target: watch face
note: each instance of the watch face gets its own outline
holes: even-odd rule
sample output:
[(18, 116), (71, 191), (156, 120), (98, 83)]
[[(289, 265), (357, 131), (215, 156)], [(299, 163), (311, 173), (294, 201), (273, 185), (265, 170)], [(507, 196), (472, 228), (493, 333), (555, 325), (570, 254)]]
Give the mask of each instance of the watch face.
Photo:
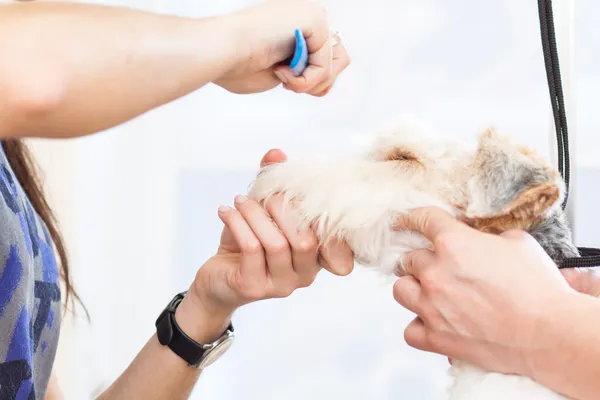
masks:
[(229, 337), (224, 340), (218, 344), (212, 349), (206, 352), (201, 362), (199, 363), (198, 368), (203, 369), (209, 366), (224, 354), (231, 346), (233, 342), (233, 337)]

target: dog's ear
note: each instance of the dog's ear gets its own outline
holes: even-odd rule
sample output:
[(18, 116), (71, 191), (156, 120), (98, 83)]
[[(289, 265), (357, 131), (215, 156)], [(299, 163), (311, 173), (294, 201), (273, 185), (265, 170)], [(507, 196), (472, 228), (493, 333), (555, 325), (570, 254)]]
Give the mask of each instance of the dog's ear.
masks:
[(481, 135), (473, 161), (468, 170), (469, 176), (467, 183), (468, 203), (465, 208), (465, 219), (468, 224), (484, 231), (499, 233), (513, 228), (526, 229), (538, 221), (552, 209), (560, 206), (564, 197), (564, 184), (557, 170), (531, 150), (514, 143), (507, 138), (490, 129)]

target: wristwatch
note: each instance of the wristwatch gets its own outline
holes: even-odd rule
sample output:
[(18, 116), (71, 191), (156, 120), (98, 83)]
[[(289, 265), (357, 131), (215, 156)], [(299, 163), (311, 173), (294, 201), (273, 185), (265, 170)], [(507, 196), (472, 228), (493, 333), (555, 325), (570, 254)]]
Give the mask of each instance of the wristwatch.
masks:
[(234, 335), (234, 329), (231, 322), (223, 334), (213, 342), (208, 344), (202, 344), (198, 343), (189, 337), (186, 333), (182, 331), (175, 319), (175, 312), (178, 306), (186, 295), (187, 291), (176, 295), (162, 312), (155, 323), (159, 342), (164, 346), (168, 346), (172, 351), (184, 360), (192, 367), (203, 369), (209, 366), (225, 353), (233, 343)]

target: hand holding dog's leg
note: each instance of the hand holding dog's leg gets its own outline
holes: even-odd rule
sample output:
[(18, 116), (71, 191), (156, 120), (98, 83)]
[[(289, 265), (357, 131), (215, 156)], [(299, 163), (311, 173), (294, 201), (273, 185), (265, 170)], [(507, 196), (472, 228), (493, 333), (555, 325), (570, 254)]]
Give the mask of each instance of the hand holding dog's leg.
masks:
[[(347, 275), (353, 270), (354, 262), (353, 254), (347, 244), (335, 240), (333, 240), (321, 248), (319, 252), (319, 263), (328, 271), (336, 275), (343, 276)], [(287, 161), (287, 156), (281, 149), (270, 149), (263, 157), (260, 164), (262, 168), (270, 164), (274, 164)]]

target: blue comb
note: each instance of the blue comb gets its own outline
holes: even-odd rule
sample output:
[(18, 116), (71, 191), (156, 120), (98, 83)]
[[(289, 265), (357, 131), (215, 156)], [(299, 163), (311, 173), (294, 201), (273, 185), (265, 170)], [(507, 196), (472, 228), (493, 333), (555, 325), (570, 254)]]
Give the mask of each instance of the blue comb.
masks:
[(290, 64), (290, 68), (292, 72), (295, 76), (300, 76), (308, 66), (308, 51), (306, 41), (299, 29), (296, 29), (295, 34), (296, 43), (294, 55)]

